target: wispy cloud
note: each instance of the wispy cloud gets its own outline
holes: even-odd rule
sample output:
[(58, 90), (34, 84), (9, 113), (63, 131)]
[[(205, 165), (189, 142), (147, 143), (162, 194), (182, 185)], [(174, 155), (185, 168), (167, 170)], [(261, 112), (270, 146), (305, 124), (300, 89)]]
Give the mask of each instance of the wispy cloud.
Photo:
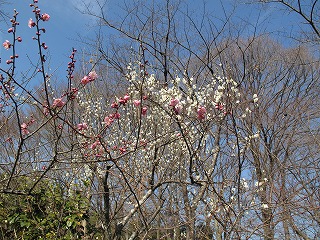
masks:
[(101, 11), (101, 9), (98, 3), (100, 1), (96, 0), (71, 0), (71, 5), (81, 13), (85, 13), (88, 17), (91, 14), (99, 15)]

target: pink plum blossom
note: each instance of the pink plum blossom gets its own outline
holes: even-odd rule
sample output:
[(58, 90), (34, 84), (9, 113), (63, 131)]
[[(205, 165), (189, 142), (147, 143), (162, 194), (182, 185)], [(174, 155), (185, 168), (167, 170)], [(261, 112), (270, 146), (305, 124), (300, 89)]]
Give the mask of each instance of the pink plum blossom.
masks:
[(169, 106), (175, 107), (179, 102), (179, 100), (177, 99), (171, 99)]
[(198, 108), (197, 113), (197, 117), (199, 120), (203, 120), (205, 117), (206, 112), (206, 108), (201, 106), (201, 107)]
[(50, 17), (50, 15), (46, 13), (42, 14), (42, 20), (45, 21), (49, 21)]
[(147, 113), (148, 108), (146, 106), (141, 109), (141, 113), (142, 115), (146, 115)]
[(121, 154), (124, 154), (126, 151), (126, 147), (120, 147), (119, 150)]
[(124, 105), (128, 102), (122, 98), (120, 98), (119, 101), (119, 103)]
[(22, 123), (21, 126), (21, 130), (23, 135), (25, 135), (29, 134), (29, 132), (27, 128), (28, 128), (28, 125), (26, 123)]
[(8, 34), (9, 33), (13, 32), (13, 28), (9, 28), (8, 30)]
[(79, 131), (86, 130), (88, 128), (87, 123), (79, 123), (77, 126), (77, 127)]
[(135, 107), (136, 107), (140, 106), (141, 102), (140, 100), (134, 100), (133, 103)]
[(36, 25), (34, 21), (30, 18), (28, 22), (28, 27), (31, 28), (35, 26)]
[(7, 50), (11, 47), (11, 43), (7, 40), (5, 40), (4, 44), (3, 42), (3, 47)]
[(62, 99), (63, 98), (56, 98), (58, 99), (54, 99), (53, 104), (52, 106), (55, 107), (63, 107), (65, 103)]
[(104, 122), (103, 122), (108, 128), (112, 123), (114, 121), (112, 117), (109, 116), (108, 118), (108, 116), (104, 118)]
[(128, 101), (130, 98), (131, 97), (127, 94), (122, 98), (120, 98), (119, 103), (125, 105)]
[(122, 98), (126, 101), (128, 101), (130, 98), (131, 97), (127, 94)]
[(96, 72), (95, 71), (91, 71), (90, 73), (82, 78), (81, 83), (85, 85), (86, 84), (90, 82), (95, 80), (98, 76)]
[(90, 78), (88, 76), (84, 76), (81, 81), (81, 84), (85, 85), (86, 84), (90, 82)]
[(97, 79), (98, 76), (96, 72), (95, 71), (91, 71), (88, 75), (88, 76), (90, 79), (90, 81), (95, 81), (93, 80)]

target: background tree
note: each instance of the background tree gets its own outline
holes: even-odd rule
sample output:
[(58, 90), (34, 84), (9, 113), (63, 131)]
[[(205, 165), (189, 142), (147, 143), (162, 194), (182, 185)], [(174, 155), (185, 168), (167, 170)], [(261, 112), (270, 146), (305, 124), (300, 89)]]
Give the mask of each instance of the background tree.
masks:
[[(168, 1), (162, 2), (131, 1), (121, 11), (124, 17), (117, 22), (105, 17), (104, 3), (98, 2), (101, 12), (87, 11), (99, 20), (101, 32), (98, 39), (91, 43), (92, 49), (82, 61), (82, 69), (77, 71), (76, 65), (77, 51), (73, 48), (67, 68), (67, 81), (56, 83), (48, 70), (45, 53), (46, 47), (42, 39), (45, 35), (41, 25), (50, 18), (40, 11), (35, 0), (31, 6), (35, 14), (34, 21), (28, 21), (31, 29), (39, 33), (35, 37), (39, 58), (28, 78), (20, 78), (16, 71), (15, 45), (19, 43), (15, 22), (18, 15), (14, 11), (12, 41), (3, 43), (3, 47), (13, 51), (12, 58), (7, 60), (8, 68), (1, 70), (1, 85), (3, 106), (1, 132), (3, 136), (1, 155), (1, 201), (9, 205), (8, 194), (13, 194), (19, 205), (10, 212), (2, 207), (1, 216), (4, 220), (16, 219), (3, 225), (3, 233), (21, 237), (58, 237), (49, 235), (57, 231), (60, 238), (143, 239), (257, 239), (294, 238), (311, 239), (319, 236), (319, 196), (316, 191), (318, 182), (319, 144), (317, 140), (319, 121), (319, 61), (307, 45), (285, 46), (257, 30), (252, 36), (242, 35), (243, 31), (236, 31), (234, 19), (235, 8), (225, 8), (221, 16), (217, 17), (203, 8), (200, 20), (185, 1)], [(28, 226), (42, 226), (53, 218), (59, 220), (38, 232), (28, 231)], [(112, 44), (104, 43), (103, 31), (105, 27), (113, 29)], [(28, 80), (36, 78), (43, 81), (39, 86), (30, 89)], [(26, 180), (25, 185), (18, 184), (22, 178)], [(42, 216), (37, 220), (37, 212)]]
[[(299, 16), (303, 23), (310, 27), (306, 29), (300, 26), (301, 34), (303, 35), (301, 40), (308, 42), (313, 42), (318, 45), (320, 36), (320, 28), (319, 23), (320, 25), (319, 13), (320, 5), (318, 0), (308, 0), (304, 1), (296, 0), (270, 0), (272, 1), (266, 0), (260, 0), (258, 1), (250, 1), (253, 2), (258, 2), (264, 4), (273, 4), (277, 6), (282, 10), (289, 13), (289, 14), (293, 14)], [(292, 37), (296, 38), (295, 36)]]

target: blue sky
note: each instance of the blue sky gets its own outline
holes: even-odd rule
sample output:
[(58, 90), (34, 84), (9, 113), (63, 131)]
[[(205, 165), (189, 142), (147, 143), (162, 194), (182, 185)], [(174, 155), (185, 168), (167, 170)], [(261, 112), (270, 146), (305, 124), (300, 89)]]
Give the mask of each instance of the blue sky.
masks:
[[(46, 27), (47, 31), (42, 37), (43, 40), (49, 48), (47, 53), (50, 58), (47, 62), (50, 66), (51, 70), (64, 74), (69, 60), (68, 57), (73, 46), (81, 50), (87, 47), (80, 42), (79, 35), (84, 39), (89, 38), (94, 39), (95, 35), (95, 18), (81, 13), (77, 10), (83, 10), (82, 5), (83, 0), (55, 0), (53, 5), (50, 0), (39, 0), (39, 6), (42, 13), (48, 13), (51, 17), (50, 22), (42, 22), (42, 27)], [(282, 12), (278, 11), (276, 7), (271, 5), (266, 5), (262, 8), (255, 5), (237, 5), (234, 15), (234, 19), (241, 21), (246, 20), (249, 25), (253, 25), (246, 30), (248, 35), (252, 34), (253, 30), (253, 26), (258, 24), (261, 29), (267, 28), (270, 31), (294, 28), (301, 19), (293, 16), (288, 16)], [(18, 34), (23, 38), (23, 42), (16, 47), (19, 55), (19, 67), (25, 70), (29, 62), (28, 56), (32, 59), (37, 53), (37, 48), (35, 42), (30, 39), (34, 36), (34, 29), (28, 28), (27, 23), (29, 18), (33, 18), (32, 8), (28, 6), (33, 0), (18, 0), (11, 4), (4, 5), (4, 11), (12, 15), (14, 7), (19, 12), (18, 19), (20, 23), (18, 27)], [(206, 9), (216, 15), (223, 16), (223, 13), (220, 0), (206, 0)], [(109, 0), (106, 9), (106, 15), (111, 16), (121, 15), (121, 12), (116, 12), (119, 1), (115, 0)], [(7, 33), (8, 26), (1, 22), (0, 27), (0, 44), (8, 39), (10, 42), (12, 36)], [(2, 59), (1, 67), (6, 68), (5, 60), (10, 56), (10, 50), (6, 51), (1, 45), (0, 55)], [(227, 11), (230, 11), (237, 0), (224, 0), (223, 3)], [(199, 10), (199, 1), (193, 0), (187, 0), (190, 9)], [(96, 1), (85, 0), (86, 3), (92, 3)], [(93, 10), (98, 10), (96, 9), (93, 4)]]

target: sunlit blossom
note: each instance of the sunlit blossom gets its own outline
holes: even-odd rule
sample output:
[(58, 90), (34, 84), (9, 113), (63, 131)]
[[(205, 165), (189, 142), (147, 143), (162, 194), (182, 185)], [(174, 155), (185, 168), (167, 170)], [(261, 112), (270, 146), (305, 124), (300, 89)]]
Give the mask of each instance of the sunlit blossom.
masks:
[(141, 101), (139, 100), (134, 100), (133, 103), (135, 107), (138, 107), (141, 103)]
[(43, 21), (49, 21), (50, 17), (50, 15), (46, 13), (42, 14), (42, 17), (41, 17)]
[(62, 99), (63, 98), (56, 98), (58, 99), (54, 99), (52, 106), (55, 107), (63, 107), (65, 103)]
[(28, 27), (31, 28), (35, 26), (37, 24), (30, 18), (28, 22)]
[(86, 84), (90, 82), (90, 78), (88, 76), (84, 76), (81, 81), (81, 84), (85, 85)]
[(98, 76), (96, 72), (95, 71), (91, 71), (88, 75), (88, 76), (90, 79), (90, 81), (95, 81), (93, 80), (97, 79)]
[(7, 40), (5, 40), (4, 44), (3, 42), (3, 47), (7, 50), (11, 47), (11, 43)]

